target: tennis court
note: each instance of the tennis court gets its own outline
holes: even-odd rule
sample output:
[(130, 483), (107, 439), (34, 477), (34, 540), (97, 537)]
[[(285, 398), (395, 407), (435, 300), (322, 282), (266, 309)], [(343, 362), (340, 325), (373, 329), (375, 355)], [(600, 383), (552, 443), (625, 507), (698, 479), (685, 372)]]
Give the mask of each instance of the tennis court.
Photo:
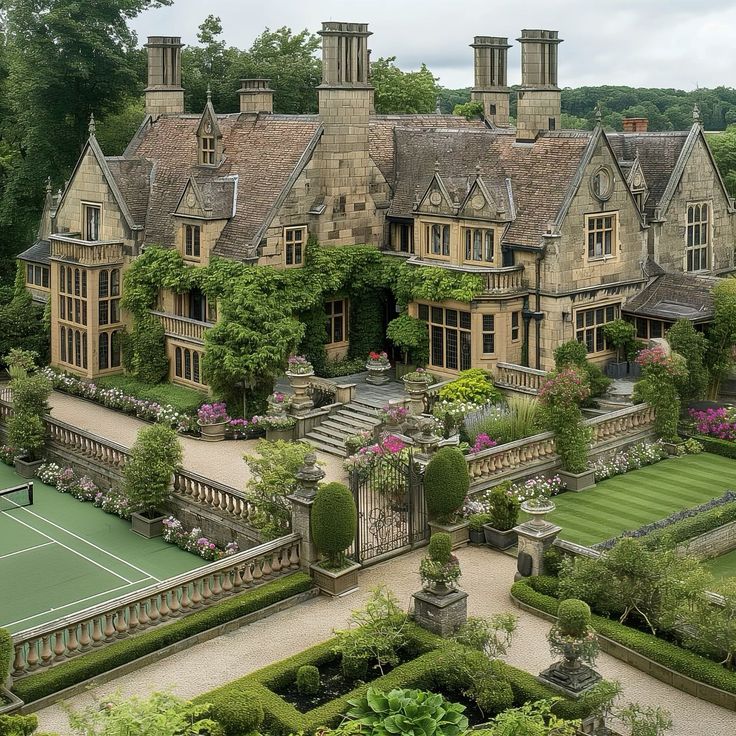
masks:
[[(68, 615), (204, 565), (205, 561), (159, 539), (147, 540), (131, 532), (130, 523), (34, 480), (34, 505), (19, 507), (4, 502), (3, 507), (13, 506), (8, 510), (0, 511), (0, 625), (14, 633)], [(10, 467), (0, 464), (0, 490), (20, 485), (24, 481)]]

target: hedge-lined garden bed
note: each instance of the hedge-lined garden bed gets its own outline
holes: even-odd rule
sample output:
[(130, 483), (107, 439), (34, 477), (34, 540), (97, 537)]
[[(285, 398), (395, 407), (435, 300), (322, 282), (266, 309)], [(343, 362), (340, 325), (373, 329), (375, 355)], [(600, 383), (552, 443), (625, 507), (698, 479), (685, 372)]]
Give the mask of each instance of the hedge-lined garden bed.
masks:
[(309, 575), (298, 572), (234, 596), (161, 627), (153, 629), (94, 651), (80, 655), (64, 663), (38, 673), (22, 678), (14, 683), (12, 691), (27, 703), (37, 700), (77, 684), (193, 636), (280, 602), (311, 589), (313, 585)]
[[(730, 694), (736, 695), (736, 672), (725, 669), (722, 665), (672, 643), (613, 620), (594, 614), (590, 622), (598, 634), (631, 650), (674, 672)], [(548, 577), (533, 577), (517, 581), (511, 588), (511, 594), (514, 600), (530, 608), (549, 616), (556, 616), (560, 601), (555, 596), (558, 584), (557, 578)], [(647, 670), (653, 676), (658, 677), (655, 671)]]

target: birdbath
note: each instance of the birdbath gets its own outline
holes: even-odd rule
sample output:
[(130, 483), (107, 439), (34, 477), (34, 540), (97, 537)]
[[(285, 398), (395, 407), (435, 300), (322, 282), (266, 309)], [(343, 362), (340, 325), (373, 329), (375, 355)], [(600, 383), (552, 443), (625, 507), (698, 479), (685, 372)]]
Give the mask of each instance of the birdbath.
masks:
[(553, 511), (556, 507), (555, 503), (545, 496), (542, 496), (529, 499), (521, 503), (521, 509), (532, 517), (528, 525), (538, 530), (546, 528), (549, 523), (545, 520), (545, 516)]

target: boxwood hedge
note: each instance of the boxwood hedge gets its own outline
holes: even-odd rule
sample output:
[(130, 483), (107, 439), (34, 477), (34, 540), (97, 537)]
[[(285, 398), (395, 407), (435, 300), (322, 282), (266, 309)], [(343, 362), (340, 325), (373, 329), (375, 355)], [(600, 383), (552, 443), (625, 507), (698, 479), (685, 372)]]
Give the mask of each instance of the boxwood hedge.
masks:
[(297, 572), (234, 596), (161, 627), (153, 629), (94, 651), (80, 655), (66, 662), (39, 673), (27, 676), (14, 683), (12, 691), (27, 703), (34, 701), (101, 674), (170, 645), (311, 589), (313, 584), (309, 575)]
[[(591, 618), (591, 625), (599, 634), (641, 654), (646, 657), (685, 676), (731, 693), (736, 694), (736, 672), (727, 670), (721, 665), (673, 643), (665, 641), (653, 635), (637, 630), (613, 620), (594, 614)], [(534, 589), (534, 577), (515, 582), (511, 589), (512, 596), (524, 604), (551, 615), (557, 615), (559, 600)]]

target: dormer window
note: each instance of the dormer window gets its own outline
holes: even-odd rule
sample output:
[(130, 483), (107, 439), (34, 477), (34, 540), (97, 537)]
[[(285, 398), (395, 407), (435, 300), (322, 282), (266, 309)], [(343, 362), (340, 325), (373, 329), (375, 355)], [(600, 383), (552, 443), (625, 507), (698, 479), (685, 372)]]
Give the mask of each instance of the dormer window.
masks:
[(189, 224), (184, 225), (184, 254), (186, 258), (199, 259), (201, 255), (201, 228), (199, 225)]
[(199, 165), (213, 167), (219, 165), (221, 160), (222, 148), (222, 134), (219, 128), (216, 115), (209, 96), (197, 129), (198, 147), (198, 161)]
[[(200, 139), (200, 163), (203, 165), (215, 165), (216, 161), (216, 154), (215, 137), (211, 135), (202, 135)], [(211, 125), (208, 123), (206, 127), (211, 131)]]
[(101, 205), (83, 204), (83, 232), (84, 240), (89, 241), (97, 241), (100, 239)]

